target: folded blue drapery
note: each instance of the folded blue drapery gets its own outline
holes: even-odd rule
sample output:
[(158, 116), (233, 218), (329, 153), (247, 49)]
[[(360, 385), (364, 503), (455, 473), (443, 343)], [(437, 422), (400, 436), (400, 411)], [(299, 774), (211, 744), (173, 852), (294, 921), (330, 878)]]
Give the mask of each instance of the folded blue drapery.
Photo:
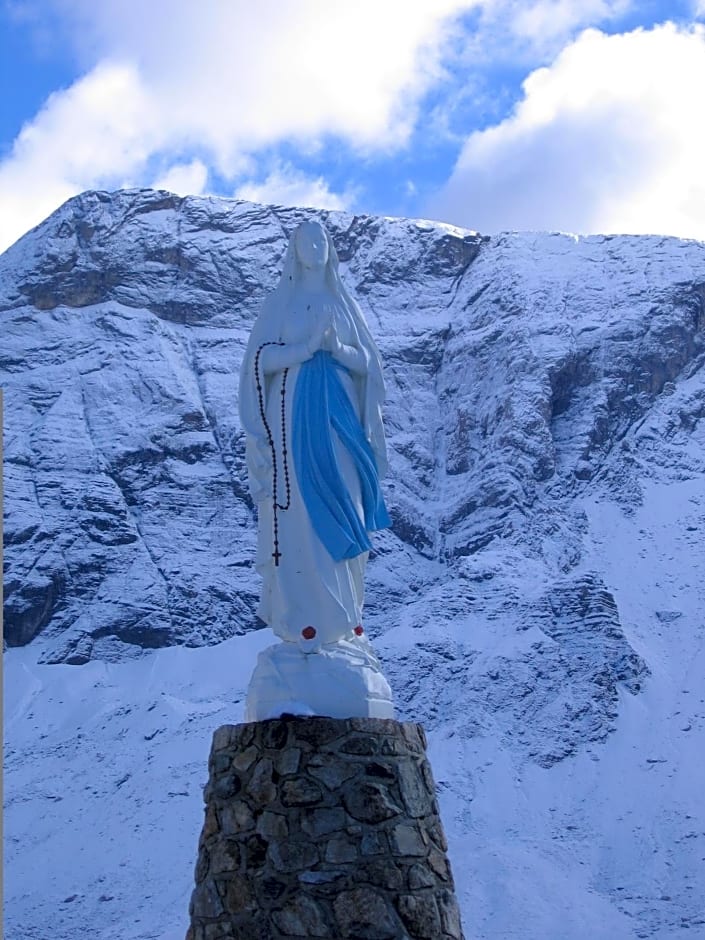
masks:
[[(338, 373), (345, 368), (336, 362), (329, 352), (320, 350), (301, 366), (294, 394), (292, 424), (292, 446), (294, 463), (300, 491), (314, 530), (335, 561), (352, 558), (372, 548), (367, 532), (387, 527), (391, 524), (382, 496), (375, 457)], [(336, 457), (332, 434), (334, 430), (353, 460), (360, 481), (364, 520), (360, 519), (344, 481)]]

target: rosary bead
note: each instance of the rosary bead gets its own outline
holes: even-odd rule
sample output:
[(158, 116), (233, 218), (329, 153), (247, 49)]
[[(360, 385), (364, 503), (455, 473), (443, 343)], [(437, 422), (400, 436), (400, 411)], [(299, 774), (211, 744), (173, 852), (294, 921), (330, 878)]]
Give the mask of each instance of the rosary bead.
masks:
[(279, 560), (282, 556), (279, 550), (278, 533), (278, 511), (287, 511), (290, 506), (290, 486), (287, 456), (285, 410), (286, 383), (288, 374), (288, 368), (284, 369), (282, 374), (281, 401), (281, 418), (282, 450), (286, 495), (286, 505), (278, 503), (278, 465), (276, 449), (271, 429), (267, 420), (259, 369), (260, 357), (263, 349), (270, 345), (285, 345), (280, 342), (269, 342), (263, 344), (259, 347), (255, 356), (255, 377), (260, 415), (266, 434), (272, 457), (273, 520), (273, 536), (274, 550), (272, 554), (275, 566), (279, 566)]

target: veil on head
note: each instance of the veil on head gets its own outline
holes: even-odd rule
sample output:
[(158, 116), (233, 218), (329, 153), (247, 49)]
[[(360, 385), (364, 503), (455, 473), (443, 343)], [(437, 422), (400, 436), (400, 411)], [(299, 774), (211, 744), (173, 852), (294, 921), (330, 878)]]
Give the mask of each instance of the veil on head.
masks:
[(365, 352), (367, 363), (367, 374), (357, 384), (359, 388), (363, 425), (376, 459), (380, 476), (386, 472), (387, 461), (381, 409), (384, 398), (384, 385), (380, 355), (361, 310), (344, 285), (339, 273), (339, 257), (327, 228), (316, 220), (301, 222), (291, 234), (284, 258), (281, 275), (277, 286), (265, 299), (254, 323), (241, 368), (240, 379), (239, 406), (242, 424), (247, 434), (247, 458), (251, 489), (255, 499), (266, 490), (269, 460), (267, 443), (260, 413), (254, 370), (254, 362), (257, 351), (263, 343), (281, 341), (284, 318), (292, 308), (292, 300), (301, 280), (301, 265), (297, 257), (296, 238), (302, 227), (311, 224), (321, 225), (328, 247), (325, 275), (326, 282), (333, 295), (340, 300), (357, 346)]

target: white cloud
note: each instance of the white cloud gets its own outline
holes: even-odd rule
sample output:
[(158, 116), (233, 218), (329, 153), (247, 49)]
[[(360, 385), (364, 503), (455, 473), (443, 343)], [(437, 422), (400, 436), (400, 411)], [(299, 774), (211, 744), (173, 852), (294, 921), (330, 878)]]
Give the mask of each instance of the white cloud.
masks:
[[(76, 192), (89, 188), (114, 188), (124, 185), (159, 185), (181, 192), (203, 192), (210, 178), (266, 199), (306, 201), (329, 205), (350, 202), (354, 180), (343, 195), (331, 192), (328, 181), (293, 177), (291, 167), (276, 165), (265, 182), (260, 182), (263, 153), (269, 161), (282, 144), (303, 154), (323, 150), (332, 139), (356, 150), (363, 162), (370, 155), (392, 156), (407, 144), (425, 93), (436, 85), (453, 94), (474, 87), (472, 78), (495, 54), (514, 64), (553, 54), (579, 26), (616, 17), (634, 0), (369, 0), (348, 3), (332, 0), (204, 0), (199, 4), (161, 0), (49, 0), (35, 27), (43, 30), (49, 22), (57, 43), (72, 44), (87, 73), (69, 89), (54, 94), (18, 138), (11, 153), (0, 164), (0, 250)], [(451, 99), (435, 104), (434, 116), (425, 119), (431, 135), (444, 127), (444, 110), (453, 109)], [(462, 30), (456, 16), (473, 10), (473, 31)]]
[(332, 210), (341, 210), (349, 208), (352, 197), (349, 193), (338, 194), (331, 191), (323, 177), (310, 178), (290, 166), (280, 164), (260, 183), (248, 182), (240, 186), (235, 193), (236, 198), (267, 204), (276, 205), (310, 207)]
[(668, 23), (649, 30), (609, 36), (590, 29), (562, 51), (552, 66), (534, 71), (524, 83), (524, 97), (511, 117), (469, 137), (447, 185), (430, 206), (431, 215), (488, 233), (508, 229), (554, 229), (578, 232), (662, 233), (705, 239), (705, 125), (699, 119), (705, 82), (705, 27), (680, 28)]
[(424, 120), (430, 135), (461, 143), (469, 131), (466, 125), (467, 114), (476, 114), (483, 124), (503, 118), (515, 100), (514, 74), (520, 69), (525, 72), (552, 61), (584, 28), (612, 24), (635, 7), (635, 0), (480, 0), (474, 12), (473, 25), (456, 33), (455, 42), (450, 41), (448, 57), (450, 79), (443, 88), (444, 93)]
[(204, 192), (208, 177), (208, 169), (204, 163), (197, 158), (187, 163), (177, 163), (169, 167), (167, 171), (161, 175), (150, 184), (151, 188), (158, 189), (163, 189), (183, 196), (188, 195), (199, 195)]
[(144, 163), (154, 145), (150, 119), (152, 105), (133, 66), (104, 63), (67, 90), (52, 95), (32, 122), (23, 127), (14, 144), (11, 154), (0, 165), (0, 249), (7, 246), (24, 231), (37, 224), (51, 211), (68, 198), (86, 187), (87, 180), (93, 186), (116, 185), (117, 181), (131, 177)]
[(615, 22), (635, 7), (635, 0), (479, 0), (475, 12), (477, 21), (473, 29), (464, 35), (456, 50), (459, 59), (470, 67), (511, 68), (523, 67), (530, 68), (551, 60), (582, 29)]
[(225, 171), (230, 153), (243, 145), (265, 145), (282, 136), (339, 134), (366, 146), (393, 145), (405, 139), (417, 94), (439, 75), (439, 51), (449, 17), (479, 0), (434, 0), (433, 5), (421, 0), (356, 0), (355, 4), (314, 0), (211, 0), (199, 5), (161, 0), (101, 0), (71, 0), (69, 6), (79, 18), (81, 46), (88, 40), (100, 56), (127, 57), (137, 62), (146, 82), (163, 106), (161, 122), (177, 123), (217, 149)]
[[(217, 174), (235, 181), (249, 154), (285, 141), (312, 146), (333, 134), (363, 152), (392, 150), (404, 144), (416, 120), (418, 103), (425, 90), (442, 76), (442, 50), (455, 14), (480, 0), (384, 0), (356, 0), (355, 4), (310, 0), (206, 0), (200, 4), (162, 0), (54, 0), (67, 19), (65, 27), (90, 71), (70, 89), (54, 94), (16, 142), (13, 152), (0, 166), (0, 250), (71, 195), (90, 187), (150, 182), (149, 158), (196, 152)], [(198, 181), (198, 169), (192, 164), (187, 182)], [(176, 180), (183, 184), (185, 169)]]
[(529, 4), (510, 0), (511, 31), (517, 36), (530, 40), (535, 45), (543, 46), (557, 37), (563, 39), (570, 35), (572, 31), (587, 24), (595, 24), (616, 18), (626, 12), (632, 6), (632, 0), (537, 0)]

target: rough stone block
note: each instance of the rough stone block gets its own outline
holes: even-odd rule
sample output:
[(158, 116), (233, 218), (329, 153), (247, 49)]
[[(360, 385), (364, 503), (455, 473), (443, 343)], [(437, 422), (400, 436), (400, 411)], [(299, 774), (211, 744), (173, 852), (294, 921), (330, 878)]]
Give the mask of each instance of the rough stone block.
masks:
[(228, 929), (221, 925), (215, 924), (208, 924), (203, 929), (197, 940), (230, 940), (231, 935), (225, 931)]
[(282, 814), (264, 811), (257, 821), (256, 828), (257, 833), (269, 841), (274, 840), (280, 841), (287, 838), (289, 830), (288, 822), (286, 816)]
[(289, 887), (288, 880), (278, 877), (266, 876), (256, 881), (256, 890), (259, 900), (262, 909), (267, 909), (273, 901), (277, 901), (285, 895)]
[(399, 779), (402, 797), (405, 806), (410, 816), (417, 818), (425, 816), (432, 812), (433, 794), (429, 792), (424, 780), (419, 771), (418, 763), (410, 761), (399, 761)]
[(229, 839), (216, 842), (210, 853), (210, 863), (209, 867), (211, 874), (216, 875), (225, 872), (233, 872), (240, 868), (241, 856), (240, 843), (234, 840)]
[(368, 830), (363, 833), (361, 841), (361, 851), (363, 855), (372, 856), (383, 854), (387, 854), (389, 850), (389, 844), (385, 832), (371, 831)]
[(237, 751), (232, 758), (232, 766), (237, 770), (243, 772), (248, 770), (259, 756), (258, 748), (251, 746), (242, 751)]
[(343, 800), (345, 807), (350, 815), (357, 820), (370, 823), (378, 823), (402, 814), (402, 810), (384, 785), (372, 782), (356, 782), (347, 786), (343, 792)]
[(230, 768), (232, 762), (232, 758), (230, 754), (222, 751), (214, 754), (210, 762), (212, 771), (217, 775), (226, 771)]
[(360, 888), (343, 892), (336, 897), (333, 903), (335, 914), (341, 937), (359, 940), (392, 940), (399, 935), (396, 920), (385, 897), (381, 894), (369, 888)]
[(234, 727), (230, 725), (224, 725), (217, 729), (213, 736), (212, 749), (214, 753), (228, 748), (231, 742), (231, 733)]
[(450, 880), (450, 870), (446, 859), (443, 854), (432, 848), (428, 856), (428, 863), (430, 867), (444, 882)]
[(192, 903), (192, 915), (194, 919), (213, 918), (218, 917), (224, 910), (215, 882), (208, 880), (197, 886), (193, 894)]
[(276, 763), (277, 772), (282, 776), (296, 773), (299, 767), (301, 758), (301, 750), (297, 748), (287, 748), (278, 757)]
[(319, 808), (306, 810), (302, 813), (301, 826), (302, 831), (315, 840), (331, 833), (345, 829), (349, 818), (341, 806), (331, 808)]
[(362, 735), (351, 737), (342, 744), (340, 749), (342, 753), (366, 756), (372, 756), (377, 754), (380, 745), (376, 739), (369, 735)]
[(273, 912), (272, 919), (277, 927), (285, 934), (296, 937), (317, 938), (330, 937), (330, 932), (321, 908), (316, 902), (304, 895), (299, 895), (289, 900), (284, 908)]
[(441, 823), (439, 818), (435, 817), (433, 822), (428, 825), (427, 830), (431, 838), (435, 844), (442, 852), (446, 852), (448, 848), (446, 837)]
[(357, 878), (377, 887), (384, 888), (392, 892), (398, 892), (405, 889), (405, 879), (399, 867), (387, 858), (380, 860), (371, 860), (365, 867), (360, 867), (357, 873)]
[(282, 843), (271, 843), (269, 857), (274, 868), (279, 872), (295, 872), (310, 868), (318, 862), (319, 858), (317, 849), (311, 843), (297, 842), (286, 842)]
[(364, 764), (364, 773), (366, 777), (376, 778), (384, 781), (388, 784), (397, 781), (397, 768), (392, 764), (375, 761), (371, 761)]
[(256, 900), (249, 878), (245, 874), (233, 873), (224, 884), (223, 893), (224, 906), (227, 912), (233, 915), (238, 915), (255, 908)]
[(421, 895), (409, 894), (401, 895), (397, 902), (397, 908), (410, 935), (416, 940), (436, 940), (440, 937), (442, 930), (441, 919), (434, 895), (426, 893)]
[(358, 848), (356, 844), (349, 839), (343, 836), (338, 836), (327, 843), (325, 851), (325, 857), (326, 861), (337, 864), (355, 861), (358, 855)]
[(421, 754), (425, 751), (426, 746), (425, 739), (425, 735), (420, 725), (415, 724), (408, 722), (402, 723), (402, 732), (405, 739), (411, 750), (416, 753)]
[(229, 728), (230, 745), (239, 751), (246, 749), (253, 741), (255, 733), (257, 727), (256, 723), (247, 723), (234, 726), (224, 726)]
[(413, 826), (406, 824), (401, 824), (394, 827), (389, 834), (390, 842), (393, 850), (397, 855), (404, 856), (425, 856), (427, 853), (427, 847), (419, 830)]
[(339, 738), (346, 730), (347, 722), (331, 718), (319, 717), (312, 721), (305, 719), (299, 719), (291, 723), (293, 734), (297, 742), (306, 743), (318, 750), (324, 746), (328, 746)]
[(408, 875), (408, 886), (411, 891), (425, 888), (432, 887), (436, 884), (436, 880), (425, 864), (416, 863), (409, 868)]
[(280, 751), (285, 747), (289, 733), (288, 723), (280, 719), (274, 719), (269, 721), (257, 723), (258, 728), (261, 729), (261, 743), (263, 748)]
[(317, 803), (321, 800), (322, 794), (320, 786), (313, 781), (305, 777), (300, 776), (292, 779), (287, 779), (283, 784), (281, 788), (282, 793), (281, 800), (284, 806), (294, 806), (311, 805)]
[(451, 937), (462, 937), (460, 913), (455, 895), (449, 890), (440, 892), (438, 899), (444, 932)]
[(220, 809), (220, 823), (222, 831), (225, 835), (232, 835), (249, 831), (254, 827), (255, 823), (254, 815), (248, 804), (240, 799), (233, 799)]
[(207, 839), (218, 831), (219, 824), (214, 804), (210, 804), (206, 810), (204, 825), (202, 834), (205, 840)]
[(245, 869), (253, 872), (264, 867), (267, 853), (267, 841), (257, 834), (249, 837), (243, 844), (245, 853), (244, 860)]
[(199, 851), (198, 861), (196, 865), (195, 874), (195, 880), (197, 884), (200, 884), (205, 878), (208, 873), (209, 869), (210, 858), (207, 849), (203, 848)]
[(309, 774), (319, 780), (330, 790), (337, 790), (347, 781), (361, 772), (361, 767), (355, 764), (337, 763), (332, 763), (319, 756), (315, 759), (311, 759), (309, 766)]
[(399, 741), (395, 739), (385, 738), (381, 740), (379, 747), (379, 753), (382, 755), (401, 755), (407, 753), (408, 747), (404, 741)]
[(273, 765), (271, 759), (265, 758), (256, 765), (247, 788), (248, 795), (259, 805), (267, 805), (275, 800), (276, 794), (276, 787), (272, 779)]
[(435, 793), (435, 784), (429, 762), (427, 760), (423, 760), (421, 764), (421, 770), (425, 784), (429, 794), (434, 795)]
[(241, 779), (236, 773), (232, 772), (217, 778), (209, 784), (211, 794), (215, 799), (223, 801), (228, 800), (239, 793), (241, 788)]
[(423, 752), (423, 737), (417, 725), (378, 719), (295, 718), (231, 726), (216, 734), (209, 762), (210, 778), (204, 795), (208, 802), (199, 847), (195, 887), (190, 907), (192, 940), (302, 940), (308, 938), (375, 940), (463, 940), (440, 818), (437, 814), (431, 773)]

